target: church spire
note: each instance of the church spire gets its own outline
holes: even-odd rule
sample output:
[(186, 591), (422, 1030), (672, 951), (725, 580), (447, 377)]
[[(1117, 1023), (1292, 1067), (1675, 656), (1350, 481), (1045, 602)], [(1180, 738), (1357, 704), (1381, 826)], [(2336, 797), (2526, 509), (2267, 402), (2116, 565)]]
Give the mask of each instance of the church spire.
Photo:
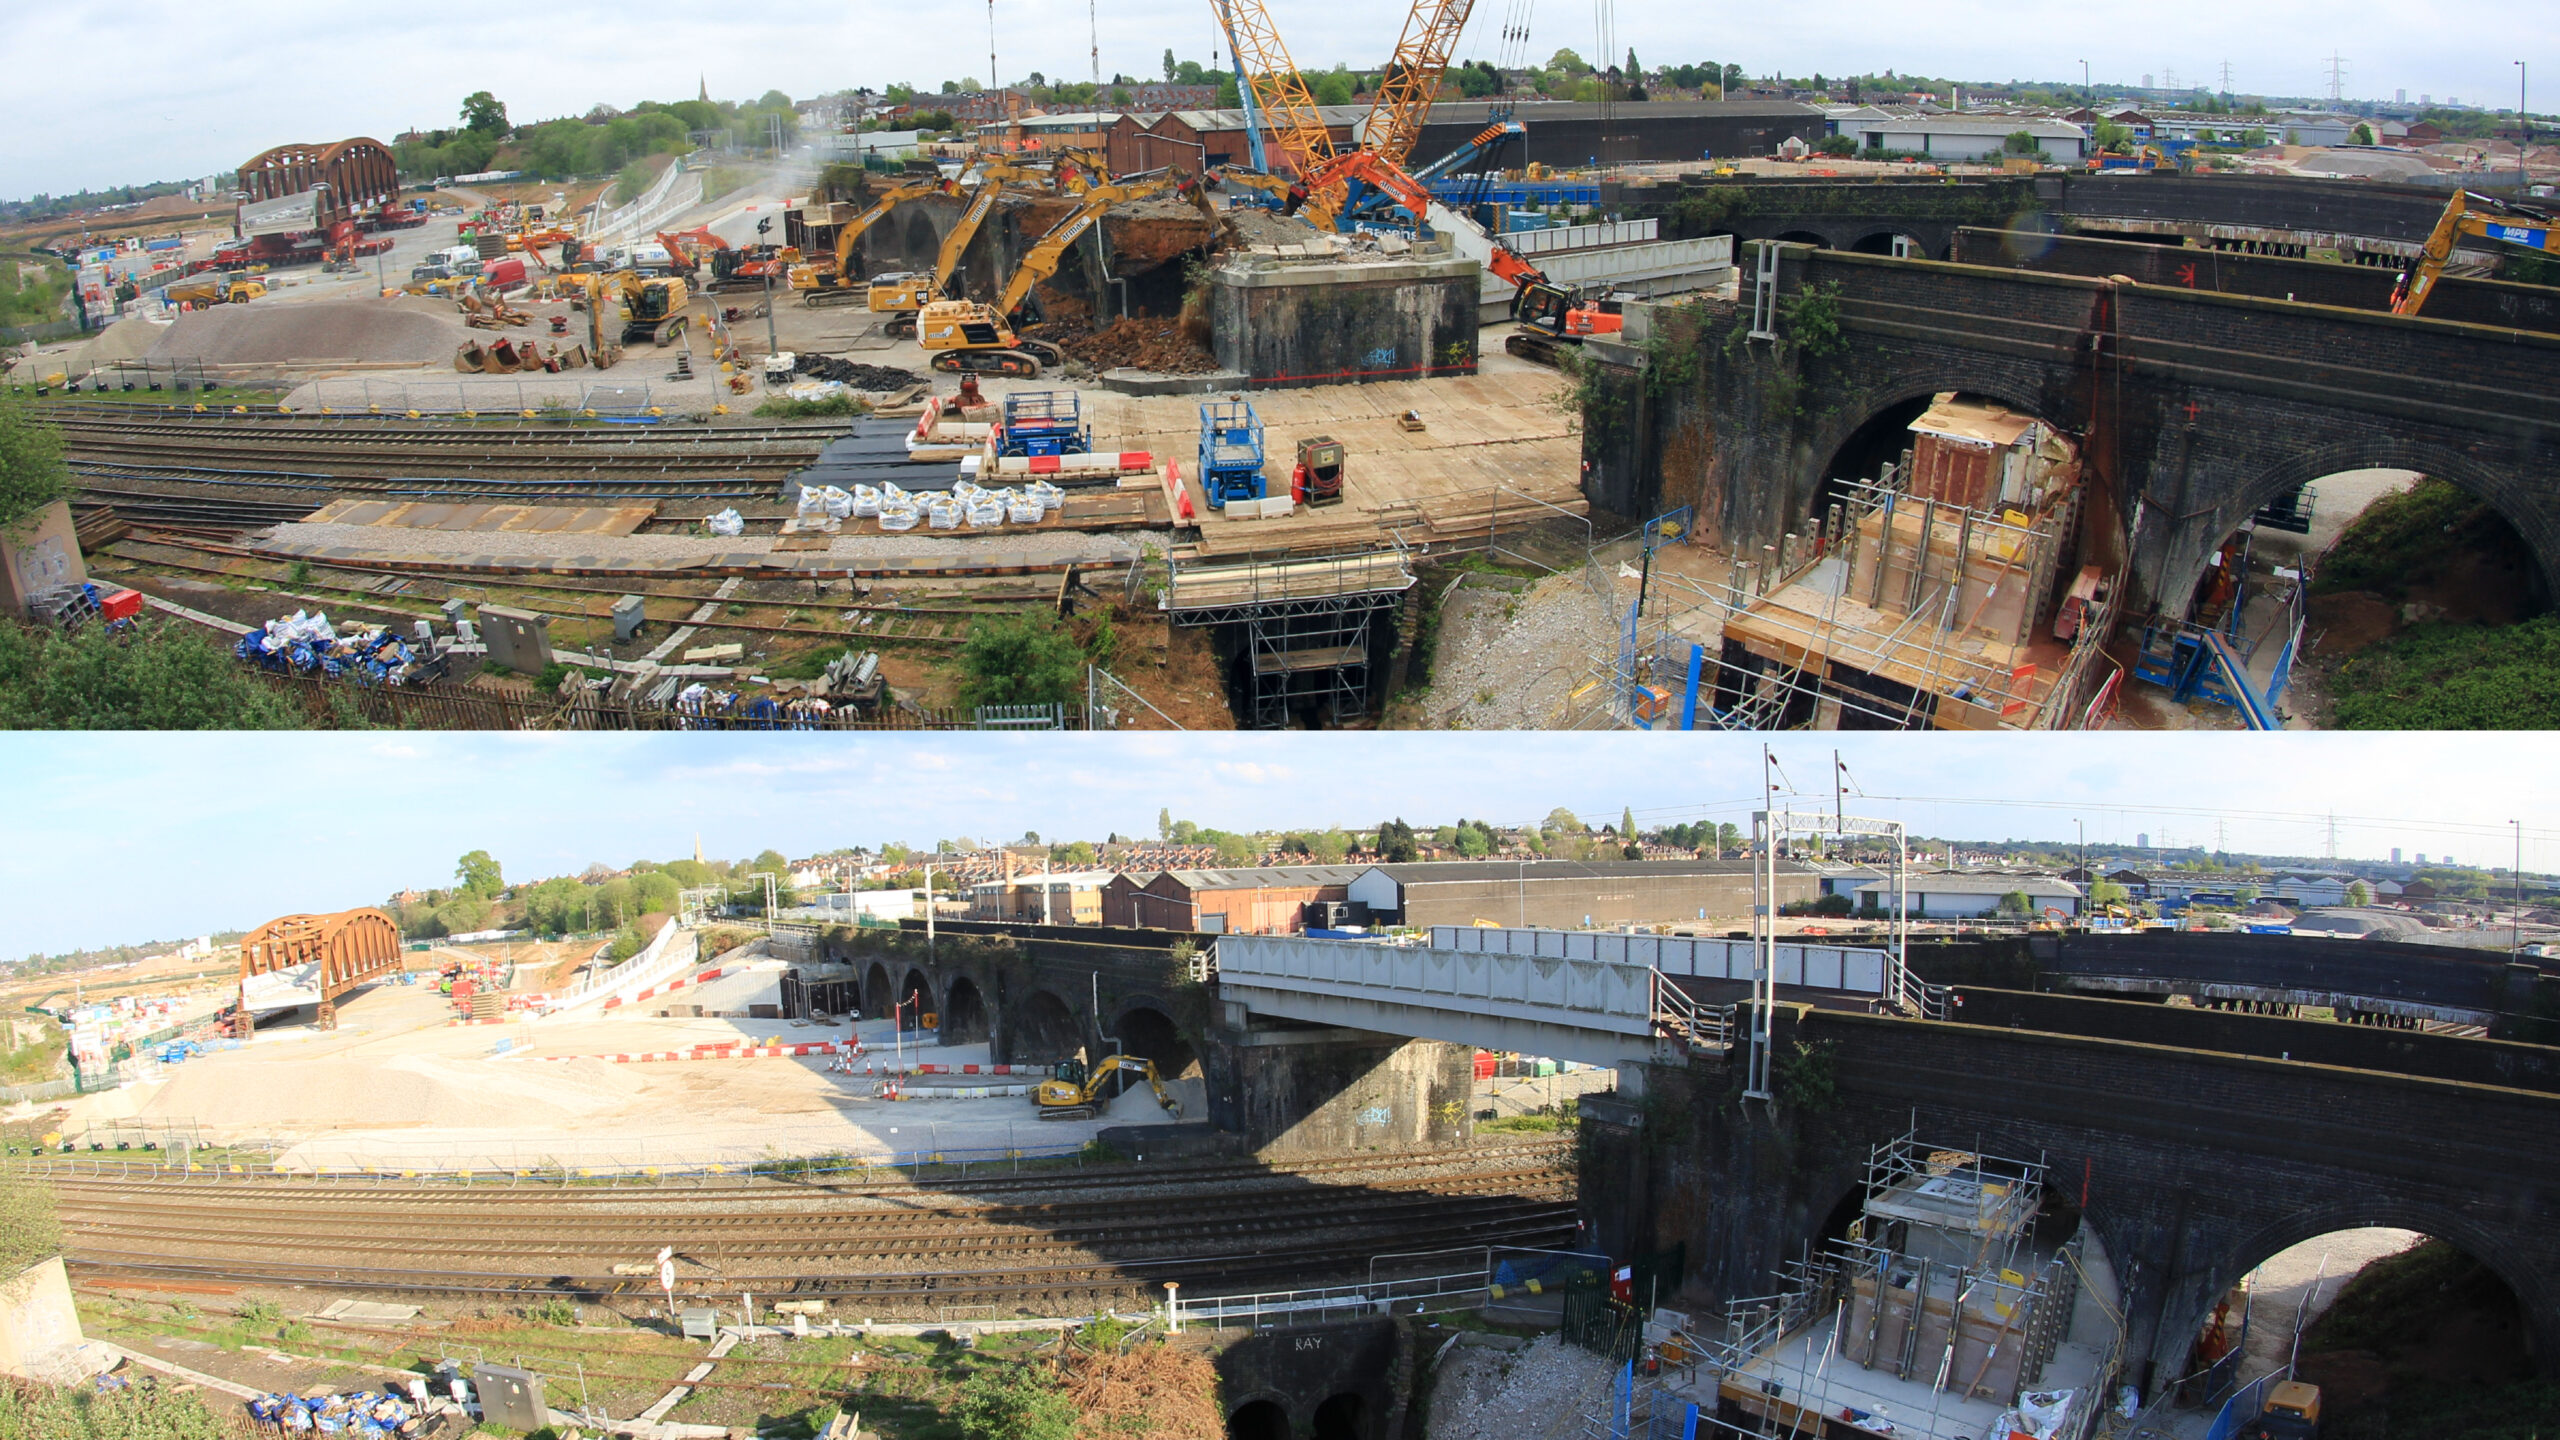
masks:
[(708, 103), (710, 99), (707, 88), (707, 73), (701, 76), (698, 98), (701, 102)]

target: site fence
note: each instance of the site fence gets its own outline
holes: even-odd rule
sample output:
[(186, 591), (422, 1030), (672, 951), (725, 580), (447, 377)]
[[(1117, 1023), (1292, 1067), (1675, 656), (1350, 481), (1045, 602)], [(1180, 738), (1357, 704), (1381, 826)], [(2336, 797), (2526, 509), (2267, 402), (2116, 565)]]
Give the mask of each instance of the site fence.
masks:
[(1455, 1273), (1349, 1285), (1176, 1300), (1172, 1308), (1178, 1326), (1207, 1325), (1218, 1328), (1260, 1328), (1267, 1324), (1308, 1324), (1354, 1317), (1475, 1308), (1485, 1295), (1488, 1281), (1481, 1268)]
[(509, 415), (546, 420), (597, 419), (643, 424), (656, 423), (665, 411), (684, 403), (684, 418), (721, 402), (719, 396), (697, 385), (685, 394), (663, 393), (650, 383), (605, 383), (557, 377), (541, 378), (477, 377), (450, 381), (334, 379), (315, 382), (296, 408), (305, 418), (474, 418)]

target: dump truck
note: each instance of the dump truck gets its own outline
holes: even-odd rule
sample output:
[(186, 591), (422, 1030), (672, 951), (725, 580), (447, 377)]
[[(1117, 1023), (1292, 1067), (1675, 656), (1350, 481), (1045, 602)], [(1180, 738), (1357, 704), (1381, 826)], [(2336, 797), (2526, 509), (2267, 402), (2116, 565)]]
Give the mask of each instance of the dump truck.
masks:
[(267, 295), (266, 287), (260, 281), (223, 274), (209, 273), (201, 276), (173, 283), (166, 288), (166, 299), (171, 304), (189, 302), (199, 305), (246, 302)]
[(1120, 1073), (1133, 1074), (1143, 1079), (1167, 1113), (1179, 1119), (1180, 1103), (1167, 1091), (1150, 1059), (1115, 1053), (1088, 1068), (1081, 1059), (1061, 1060), (1037, 1087), (1035, 1096), (1041, 1120), (1090, 1118), (1127, 1086), (1106, 1087), (1109, 1077)]

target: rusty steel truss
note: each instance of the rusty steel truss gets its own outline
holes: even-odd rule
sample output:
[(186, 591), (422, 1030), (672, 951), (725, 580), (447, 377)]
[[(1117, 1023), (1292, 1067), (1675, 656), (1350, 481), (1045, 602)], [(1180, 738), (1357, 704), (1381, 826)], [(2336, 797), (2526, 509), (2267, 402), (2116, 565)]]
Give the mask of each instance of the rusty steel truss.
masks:
[(325, 145), (294, 143), (277, 146), (251, 159), (238, 169), (239, 183), (249, 203), (281, 199), (310, 191), (323, 182), (329, 187), (317, 208), (316, 227), (325, 230), (341, 221), (358, 219), (397, 197), (399, 188), (396, 160), (388, 147), (370, 138), (356, 137)]
[(245, 986), (251, 977), (316, 965), (308, 986), (319, 995), (318, 1018), (324, 1029), (334, 1025), (336, 1001), (355, 987), (401, 969), (401, 938), (397, 924), (379, 909), (366, 908), (321, 915), (297, 914), (273, 919), (245, 935), (241, 945), (242, 1019), (245, 1025), (249, 1011)]

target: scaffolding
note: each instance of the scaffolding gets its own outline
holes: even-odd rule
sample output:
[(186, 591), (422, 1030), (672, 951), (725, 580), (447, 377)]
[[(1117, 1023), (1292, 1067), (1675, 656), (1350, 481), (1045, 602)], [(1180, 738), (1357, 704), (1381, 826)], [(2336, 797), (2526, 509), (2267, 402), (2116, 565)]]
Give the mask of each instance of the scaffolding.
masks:
[[(1627, 723), (1744, 730), (1811, 728), (2071, 729), (2101, 722), (2117, 681), (2103, 647), (2117, 620), (2116, 587), (2093, 567), (2062, 573), (2081, 517), (2076, 472), (2013, 503), (1995, 498), (1972, 506), (1936, 493), (1914, 493), (1914, 458), (1907, 452), (1870, 479), (1835, 479), (1823, 512), (1807, 527), (1735, 559), (1720, 584), (1661, 574), (1648, 563), (1620, 627), (1612, 709)], [(1616, 606), (1624, 559), (1606, 568), (1596, 555), (1591, 577)]]
[(1288, 728), (1301, 713), (1316, 710), (1336, 725), (1365, 718), (1370, 707), (1378, 615), (1393, 608), (1415, 582), (1408, 555), (1400, 546), (1307, 559), (1221, 563), (1168, 560), (1168, 580), (1158, 604), (1174, 625), (1226, 628), (1235, 640), (1247, 714), (1253, 728)]

